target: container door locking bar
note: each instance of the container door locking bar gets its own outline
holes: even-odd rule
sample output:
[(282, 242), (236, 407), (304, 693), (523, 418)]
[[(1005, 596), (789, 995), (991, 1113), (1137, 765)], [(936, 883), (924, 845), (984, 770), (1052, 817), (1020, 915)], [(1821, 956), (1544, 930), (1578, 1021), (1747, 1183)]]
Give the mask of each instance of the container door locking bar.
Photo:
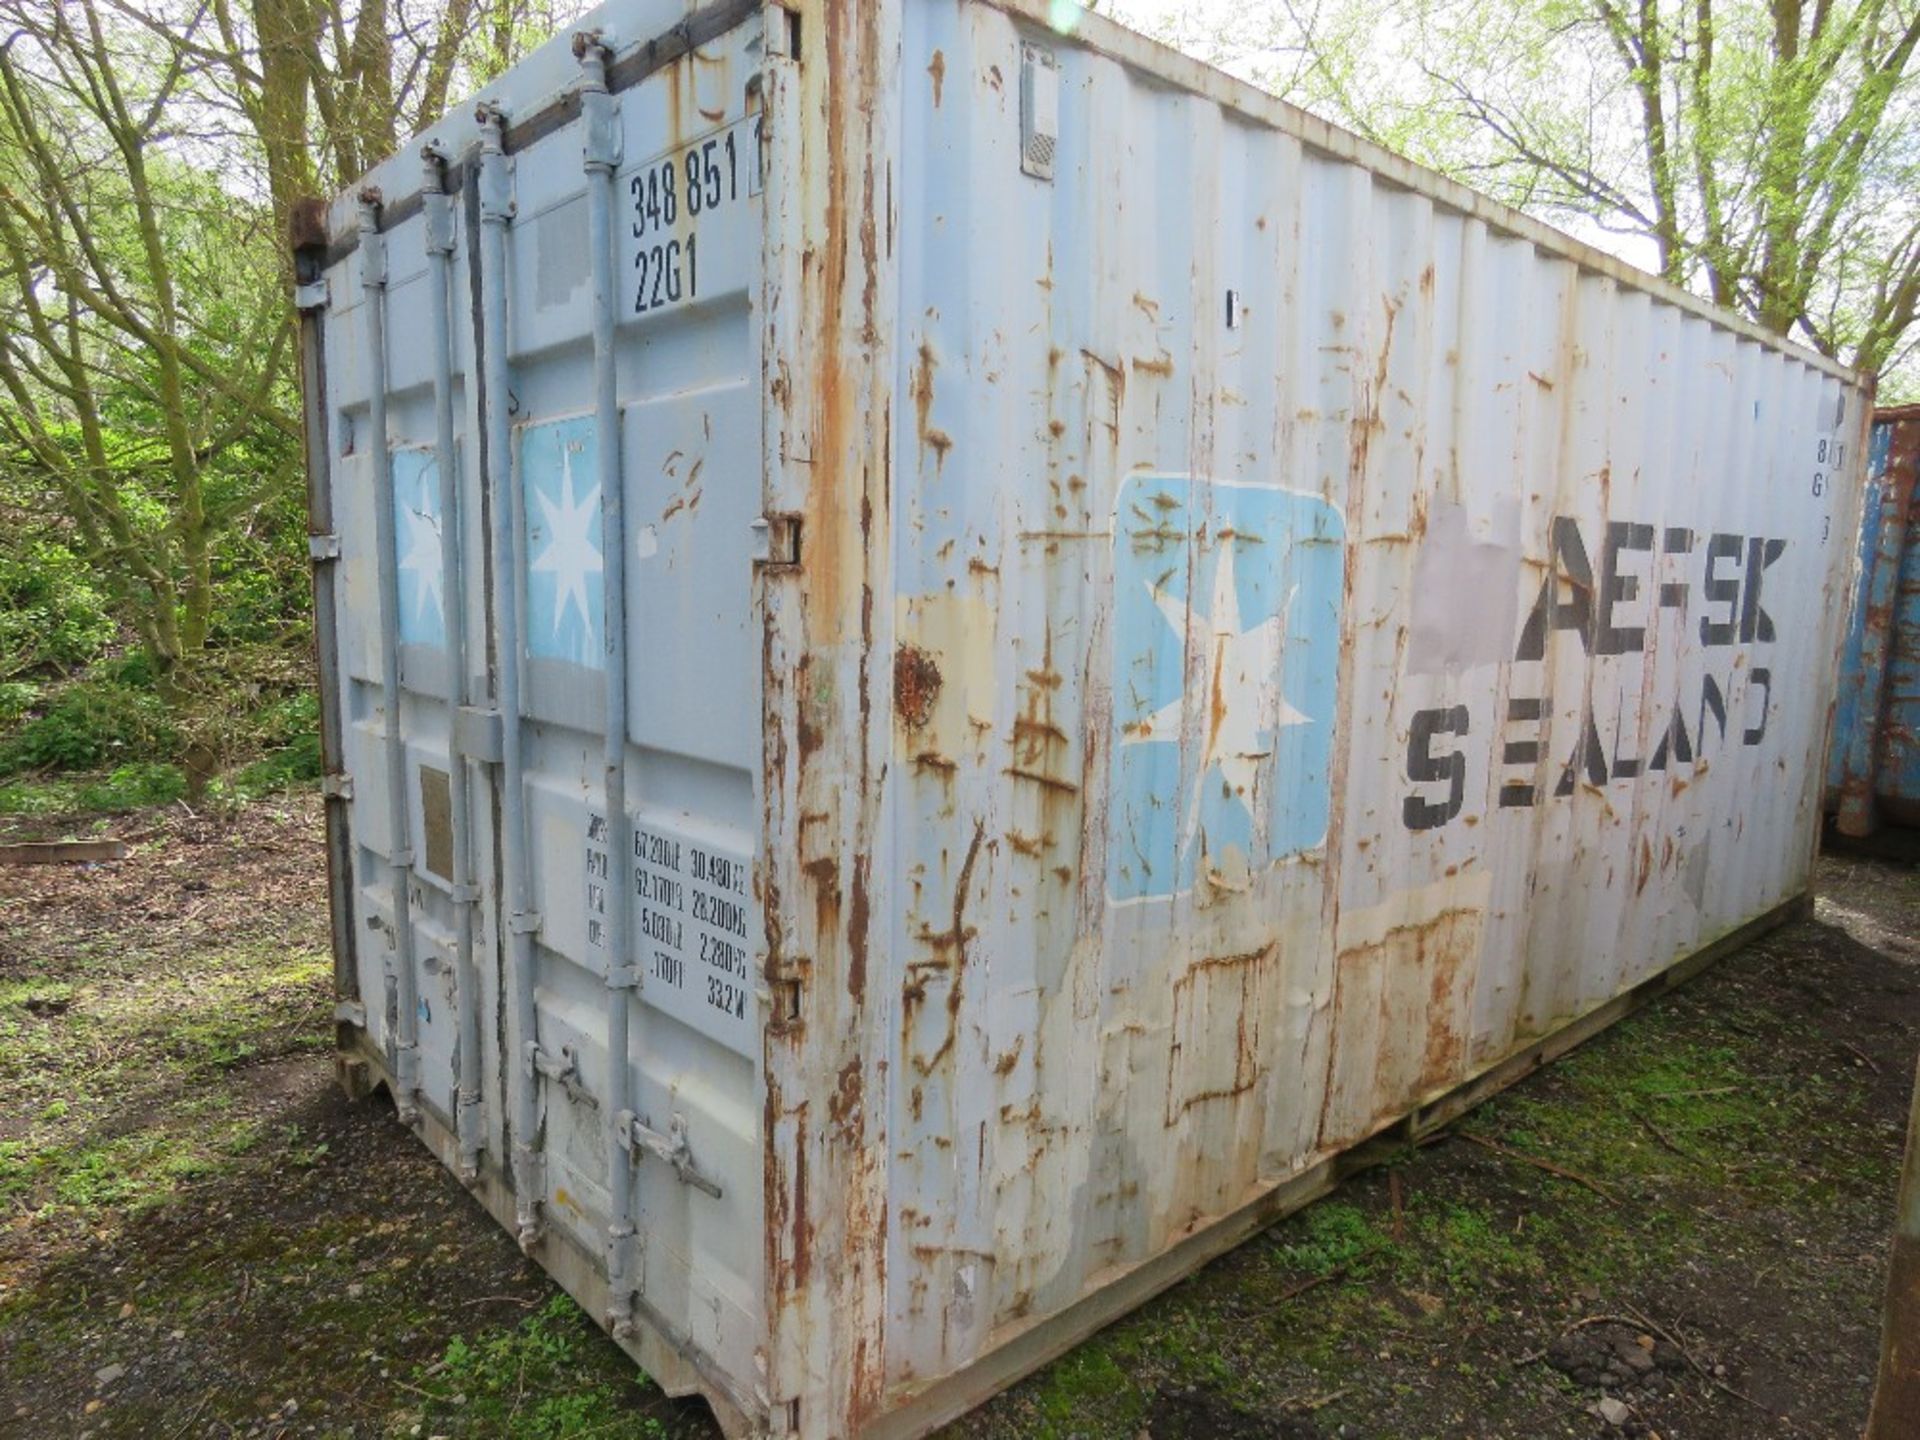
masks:
[(560, 1085), (572, 1100), (597, 1108), (600, 1100), (583, 1082), (576, 1050), (572, 1046), (562, 1045), (557, 1058), (535, 1043), (531, 1042), (526, 1046), (528, 1074), (541, 1076)]
[(681, 1181), (717, 1199), (722, 1198), (722, 1187), (697, 1169), (693, 1161), (684, 1115), (673, 1114), (668, 1132), (664, 1134), (650, 1127), (629, 1111), (622, 1111), (619, 1117), (618, 1135), (623, 1149), (637, 1160), (640, 1151), (650, 1153), (670, 1164)]

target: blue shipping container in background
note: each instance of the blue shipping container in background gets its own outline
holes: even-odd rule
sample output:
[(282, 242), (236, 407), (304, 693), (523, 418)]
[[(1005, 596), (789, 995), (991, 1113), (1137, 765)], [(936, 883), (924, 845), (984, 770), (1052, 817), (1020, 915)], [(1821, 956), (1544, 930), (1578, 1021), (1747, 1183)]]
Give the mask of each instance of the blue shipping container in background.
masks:
[(1920, 405), (1877, 410), (1872, 427), (1869, 481), (1863, 504), (1858, 588), (1844, 654), (1829, 776), (1830, 801), (1837, 805), (1840, 832), (1855, 837), (1870, 835), (1883, 820), (1902, 825), (1920, 824), (1920, 529), (1912, 521), (1916, 471), (1920, 471)]

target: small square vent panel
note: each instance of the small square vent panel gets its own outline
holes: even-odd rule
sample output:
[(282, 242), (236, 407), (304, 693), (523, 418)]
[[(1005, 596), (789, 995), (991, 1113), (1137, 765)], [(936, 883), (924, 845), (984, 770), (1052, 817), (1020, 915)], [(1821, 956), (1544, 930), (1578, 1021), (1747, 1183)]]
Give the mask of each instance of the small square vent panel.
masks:
[(1021, 120), (1021, 168), (1026, 175), (1052, 181), (1059, 131), (1059, 103), (1060, 73), (1058, 61), (1051, 51), (1030, 42), (1022, 44), (1020, 82)]

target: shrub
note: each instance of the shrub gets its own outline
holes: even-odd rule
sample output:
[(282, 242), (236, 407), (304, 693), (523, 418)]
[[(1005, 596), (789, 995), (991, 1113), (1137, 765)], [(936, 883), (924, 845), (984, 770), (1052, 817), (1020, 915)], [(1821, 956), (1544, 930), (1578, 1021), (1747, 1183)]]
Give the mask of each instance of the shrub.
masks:
[(158, 678), (153, 658), (143, 648), (136, 648), (101, 665), (107, 679), (124, 686), (145, 690), (156, 689)]
[(241, 768), (233, 777), (231, 787), (237, 799), (248, 800), (265, 794), (288, 790), (302, 783), (318, 780), (323, 772), (318, 732), (303, 737), (277, 751)]
[(300, 745), (311, 740), (317, 756), (320, 715), (317, 693), (304, 691), (280, 699), (262, 708), (254, 720), (254, 730), (261, 744), (268, 747), (284, 747)]
[(41, 697), (41, 686), (34, 682), (25, 680), (0, 680), (0, 726), (13, 726), (31, 711)]
[(35, 540), (19, 546), (0, 546), (0, 676), (14, 676), (46, 668), (70, 670), (95, 657), (115, 636), (115, 627), (106, 610), (106, 597), (90, 582), (84, 563), (63, 545), (47, 540)]
[(169, 804), (181, 798), (186, 789), (186, 778), (179, 767), (171, 764), (150, 762), (118, 767), (103, 780), (83, 786), (79, 792), (77, 808), (90, 811), (123, 811)]
[(177, 738), (166, 707), (157, 694), (109, 679), (88, 679), (65, 686), (50, 698), (39, 715), (25, 721), (0, 747), (0, 776), (30, 769), (89, 770), (120, 760), (164, 758), (172, 753)]
[(186, 777), (178, 766), (162, 763), (124, 765), (104, 776), (73, 778), (25, 778), (0, 782), (0, 816), (37, 816), (122, 812), (172, 803), (186, 793)]

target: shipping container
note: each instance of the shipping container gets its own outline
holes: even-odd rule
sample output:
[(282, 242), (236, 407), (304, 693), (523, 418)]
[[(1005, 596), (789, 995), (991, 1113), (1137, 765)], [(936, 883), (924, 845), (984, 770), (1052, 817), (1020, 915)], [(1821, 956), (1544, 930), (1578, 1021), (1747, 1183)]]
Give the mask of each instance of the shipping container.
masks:
[(1845, 637), (1827, 797), (1841, 833), (1858, 838), (1873, 834), (1884, 819), (1903, 826), (1920, 825), (1920, 528), (1914, 510), (1916, 475), (1920, 470), (1920, 405), (1878, 409), (1872, 421), (1868, 475), (1859, 534), (1858, 571), (1849, 627)]
[(667, 1390), (705, 1394), (732, 1435), (922, 1435), (1331, 1183), (1375, 1137), (1429, 1129), (1806, 902), (1852, 574), (1869, 395), (1849, 371), (1103, 19), (1043, 0), (798, 0), (791, 4), (615, 0), (341, 196), (296, 217), (344, 1079), (391, 1090), (400, 1116)]

